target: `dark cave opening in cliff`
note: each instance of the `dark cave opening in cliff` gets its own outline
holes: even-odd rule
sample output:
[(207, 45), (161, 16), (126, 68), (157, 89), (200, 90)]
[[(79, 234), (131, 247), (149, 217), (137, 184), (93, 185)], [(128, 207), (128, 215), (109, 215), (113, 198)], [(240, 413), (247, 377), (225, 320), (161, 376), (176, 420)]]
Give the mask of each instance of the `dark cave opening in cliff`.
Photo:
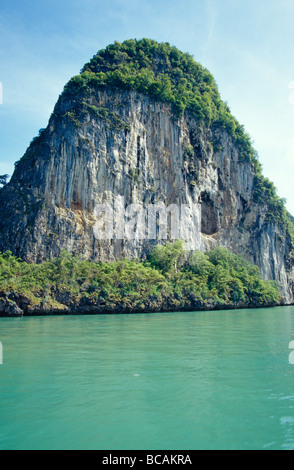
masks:
[(218, 217), (217, 210), (213, 201), (209, 193), (205, 191), (201, 193), (201, 232), (207, 235), (211, 235), (215, 234), (218, 230)]

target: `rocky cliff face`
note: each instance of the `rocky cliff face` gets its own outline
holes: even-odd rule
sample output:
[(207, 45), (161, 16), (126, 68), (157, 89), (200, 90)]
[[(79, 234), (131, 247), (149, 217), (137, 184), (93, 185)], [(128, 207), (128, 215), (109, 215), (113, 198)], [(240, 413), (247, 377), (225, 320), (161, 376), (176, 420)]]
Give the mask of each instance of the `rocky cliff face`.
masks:
[[(291, 255), (291, 240), (286, 228), (267, 218), (267, 207), (254, 201), (254, 169), (251, 163), (242, 161), (239, 150), (228, 133), (220, 128), (202, 126), (188, 110), (180, 119), (175, 117), (171, 105), (134, 91), (121, 90), (105, 87), (88, 93), (62, 94), (46, 129), (32, 143), (17, 166), (10, 183), (0, 191), (0, 251), (10, 250), (23, 259), (40, 262), (58, 255), (64, 249), (89, 259), (108, 261), (120, 258), (144, 258), (158, 240), (148, 238), (148, 212), (129, 213), (129, 220), (133, 220), (133, 238), (122, 233), (123, 211), (133, 203), (145, 209), (161, 203), (166, 207), (171, 205), (181, 213), (188, 208), (179, 236), (187, 240), (187, 248), (205, 250), (219, 243), (258, 265), (265, 279), (276, 279), (281, 285), (286, 303), (294, 302), (294, 270)], [(97, 209), (101, 203), (111, 208), (114, 219), (114, 233), (105, 239), (97, 237), (97, 227), (101, 221)], [(157, 237), (160, 232), (162, 220), (155, 217)], [(172, 231), (168, 228), (168, 237), (172, 236)]]

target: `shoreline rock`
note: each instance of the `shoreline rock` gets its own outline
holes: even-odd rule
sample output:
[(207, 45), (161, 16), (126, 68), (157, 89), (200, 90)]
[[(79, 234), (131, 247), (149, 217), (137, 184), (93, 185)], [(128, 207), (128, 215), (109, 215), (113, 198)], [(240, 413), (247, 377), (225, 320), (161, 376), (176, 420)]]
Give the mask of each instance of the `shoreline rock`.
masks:
[(184, 312), (222, 311), (252, 309), (270, 308), (284, 306), (290, 306), (294, 304), (278, 303), (274, 303), (265, 305), (257, 304), (250, 304), (240, 303), (224, 305), (225, 304), (200, 304), (188, 305), (181, 307), (166, 304), (164, 305), (149, 306), (144, 308), (134, 308), (121, 305), (114, 306), (112, 309), (96, 305), (79, 305), (81, 304), (67, 306), (63, 305), (57, 308), (51, 306), (47, 309), (45, 305), (35, 306), (27, 305), (24, 311), (13, 301), (9, 299), (0, 299), (0, 317), (17, 317), (50, 316), (71, 315), (69, 316), (98, 315), (142, 314), (163, 313), (169, 313), (173, 312), (177, 313)]
[(24, 311), (13, 301), (7, 298), (6, 299), (2, 298), (0, 300), (0, 317), (23, 317), (24, 315)]

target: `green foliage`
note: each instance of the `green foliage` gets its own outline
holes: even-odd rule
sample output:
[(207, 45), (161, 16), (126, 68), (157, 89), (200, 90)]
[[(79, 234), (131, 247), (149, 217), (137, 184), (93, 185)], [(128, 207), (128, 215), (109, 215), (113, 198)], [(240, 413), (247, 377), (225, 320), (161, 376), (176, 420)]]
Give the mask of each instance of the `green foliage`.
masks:
[(171, 103), (176, 117), (181, 117), (186, 110), (190, 111), (200, 123), (210, 126), (215, 125), (227, 130), (240, 150), (240, 160), (254, 161), (255, 153), (250, 138), (244, 129), (232, 115), (228, 106), (222, 102), (218, 89), (213, 77), (208, 70), (195, 61), (191, 55), (180, 51), (168, 43), (161, 43), (148, 39), (128, 40), (122, 43), (117, 42), (98, 52), (89, 63), (84, 66), (80, 75), (72, 78), (65, 88), (66, 92), (74, 95), (79, 92), (88, 93), (92, 89), (108, 86), (121, 89), (134, 90), (164, 102)]
[(266, 207), (267, 211), (266, 217), (268, 221), (273, 221), (281, 224), (286, 227), (288, 223), (288, 217), (287, 212), (285, 206), (286, 200), (278, 196), (277, 191), (273, 183), (267, 178), (263, 176), (261, 172), (261, 167), (256, 172), (254, 183), (254, 194), (253, 192), (254, 202), (262, 204)]
[(81, 123), (77, 114), (75, 110), (70, 110), (72, 111), (69, 111), (63, 116), (68, 119), (79, 129), (81, 127)]
[(167, 275), (171, 275), (177, 272), (179, 263), (184, 256), (183, 243), (182, 241), (177, 241), (173, 243), (168, 242), (165, 246), (159, 245), (154, 248), (149, 258), (151, 266)]
[(134, 183), (137, 183), (139, 180), (139, 172), (138, 168), (131, 168), (128, 175)]
[(271, 302), (277, 299), (278, 291), (275, 283), (263, 280), (257, 267), (246, 261), (243, 257), (233, 254), (229, 251), (221, 247), (217, 247), (207, 253), (207, 258), (214, 267), (209, 276), (209, 281), (211, 288), (217, 289), (221, 298), (225, 300), (230, 299), (234, 301), (242, 301), (249, 302), (253, 304)]
[(294, 258), (294, 217), (288, 212), (286, 212), (287, 225), (289, 234), (291, 239), (291, 246), (292, 244), (291, 251), (291, 257)]
[(187, 160), (192, 160), (195, 156), (195, 152), (193, 146), (190, 145), (184, 148), (184, 159)]
[(130, 126), (125, 122), (115, 113), (104, 107), (99, 107), (85, 103), (84, 104), (92, 115), (101, 119), (107, 124), (110, 129), (115, 130), (129, 130)]
[(292, 238), (294, 239), (294, 218), (288, 211), (286, 215), (287, 216), (288, 224), (289, 231)]
[(239, 256), (233, 254), (224, 248), (218, 247), (206, 253), (196, 252), (189, 254), (184, 250), (182, 241), (155, 247), (148, 260), (144, 263), (124, 260), (112, 263), (97, 263), (83, 260), (64, 251), (58, 258), (39, 264), (29, 264), (15, 257), (8, 251), (0, 255), (0, 295), (21, 295), (28, 298), (31, 306), (40, 307), (53, 307), (61, 309), (65, 306), (79, 308), (79, 305), (98, 306), (102, 312), (127, 310), (132, 311), (157, 311), (167, 305), (171, 309), (195, 309), (205, 307), (212, 308), (243, 305), (264, 306), (277, 304), (281, 300), (278, 286), (273, 282), (263, 280), (257, 267), (252, 265)]

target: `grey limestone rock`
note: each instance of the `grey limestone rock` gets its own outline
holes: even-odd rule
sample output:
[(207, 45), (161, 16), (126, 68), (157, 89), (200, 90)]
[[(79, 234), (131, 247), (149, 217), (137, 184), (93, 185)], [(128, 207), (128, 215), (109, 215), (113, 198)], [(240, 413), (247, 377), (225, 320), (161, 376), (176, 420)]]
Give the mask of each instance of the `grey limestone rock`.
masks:
[[(237, 147), (225, 129), (201, 126), (188, 111), (180, 118), (176, 118), (170, 105), (133, 91), (104, 88), (85, 94), (68, 95), (65, 91), (60, 97), (46, 129), (32, 143), (18, 164), (11, 180), (0, 192), (0, 251), (10, 250), (16, 255), (30, 262), (39, 262), (57, 256), (64, 250), (97, 261), (110, 261), (124, 257), (145, 259), (157, 240), (149, 240), (147, 236), (128, 240), (119, 233), (121, 227), (117, 223), (112, 239), (99, 240), (95, 234), (98, 204), (108, 204), (116, 215), (132, 204), (147, 206), (159, 204), (199, 208), (197, 225), (191, 220), (186, 222), (184, 235), (191, 250), (206, 250), (216, 245), (222, 245), (258, 265), (265, 279), (273, 279), (280, 283), (285, 302), (294, 302), (294, 276), (293, 261), (290, 255), (292, 248), (290, 236), (286, 229), (276, 222), (267, 219), (267, 206), (254, 202), (254, 169), (251, 163), (242, 161)], [(147, 232), (145, 217), (137, 219), (137, 229), (139, 233)]]

